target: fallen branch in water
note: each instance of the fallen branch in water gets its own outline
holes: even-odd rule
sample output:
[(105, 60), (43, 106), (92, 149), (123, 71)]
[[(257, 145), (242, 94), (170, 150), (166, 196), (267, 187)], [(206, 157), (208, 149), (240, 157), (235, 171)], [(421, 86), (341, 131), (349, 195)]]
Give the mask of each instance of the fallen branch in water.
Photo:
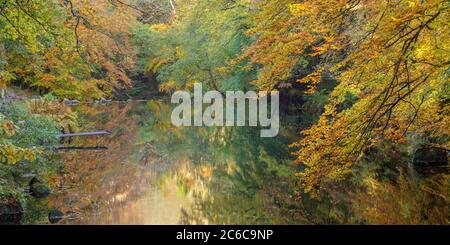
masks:
[(62, 151), (79, 150), (93, 150), (91, 151), (100, 150), (108, 150), (108, 148), (106, 147), (101, 146), (97, 147), (62, 147), (54, 148), (55, 151)]
[(61, 134), (57, 135), (57, 136), (62, 138), (63, 137), (69, 137), (86, 136), (95, 136), (104, 135), (108, 135), (111, 133), (107, 131), (96, 131), (98, 132), (93, 132), (77, 133)]

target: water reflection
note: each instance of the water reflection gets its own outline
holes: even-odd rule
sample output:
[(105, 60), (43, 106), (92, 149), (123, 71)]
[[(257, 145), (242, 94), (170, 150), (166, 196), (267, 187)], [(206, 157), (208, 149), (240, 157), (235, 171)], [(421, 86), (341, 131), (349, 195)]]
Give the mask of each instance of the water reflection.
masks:
[[(61, 152), (65, 166), (60, 170), (57, 190), (49, 203), (65, 213), (76, 214), (62, 223), (89, 224), (167, 224), (190, 223), (232, 223), (236, 221), (218, 218), (221, 212), (203, 215), (196, 214), (199, 203), (208, 203), (209, 198), (222, 198), (234, 196), (236, 200), (225, 200), (235, 202), (239, 205), (232, 208), (242, 209), (241, 204), (249, 207), (239, 211), (252, 210), (245, 215), (255, 216), (255, 220), (268, 221), (253, 212), (260, 212), (264, 204), (257, 200), (246, 200), (254, 204), (250, 205), (241, 202), (248, 198), (237, 195), (236, 190), (247, 195), (257, 194), (259, 199), (265, 199), (256, 192), (269, 183), (265, 179), (277, 180), (280, 167), (291, 168), (286, 131), (282, 131), (280, 136), (272, 139), (260, 138), (258, 129), (246, 127), (226, 128), (175, 128), (170, 122), (171, 105), (157, 100), (146, 103), (115, 103), (107, 105), (80, 105), (75, 108), (80, 119), (80, 130), (84, 132), (106, 130), (112, 133), (106, 137), (85, 137), (73, 138), (63, 146), (79, 149)], [(225, 208), (227, 218), (241, 215)], [(84, 148), (100, 148), (96, 150), (80, 150)]]
[[(413, 171), (407, 168), (408, 158), (400, 158), (394, 154), (381, 153), (360, 164), (350, 179), (332, 186), (315, 200), (301, 191), (295, 173), (301, 170), (293, 164), (288, 145), (297, 138), (298, 124), (290, 123), (293, 119), (282, 115), (279, 136), (272, 138), (259, 138), (260, 129), (252, 127), (175, 127), (170, 122), (171, 104), (155, 100), (147, 103), (114, 103), (107, 105), (81, 105), (74, 108), (78, 112), (80, 130), (84, 132), (102, 130), (112, 132), (108, 137), (79, 137), (64, 143), (64, 147), (105, 148), (101, 150), (69, 150), (60, 152), (64, 164), (55, 178), (55, 191), (50, 200), (50, 206), (70, 215), (60, 223), (67, 224), (330, 224), (336, 223), (353, 224), (369, 223), (388, 224), (448, 223), (449, 206), (448, 201), (449, 180), (446, 174), (425, 178), (416, 178)], [(376, 169), (391, 169), (401, 173), (394, 176)], [(395, 163), (399, 169), (386, 168), (385, 164)]]
[(144, 190), (136, 199), (129, 199), (127, 193), (117, 194), (114, 198), (114, 204), (109, 206), (100, 208), (94, 212), (90, 213), (75, 223), (84, 224), (109, 224), (113, 225), (118, 224), (158, 224), (163, 225), (178, 224), (181, 217), (181, 210), (191, 205), (188, 198), (185, 197), (178, 194), (177, 186), (175, 182), (171, 181), (172, 182), (165, 183), (163, 190), (159, 187), (149, 187), (148, 190)]

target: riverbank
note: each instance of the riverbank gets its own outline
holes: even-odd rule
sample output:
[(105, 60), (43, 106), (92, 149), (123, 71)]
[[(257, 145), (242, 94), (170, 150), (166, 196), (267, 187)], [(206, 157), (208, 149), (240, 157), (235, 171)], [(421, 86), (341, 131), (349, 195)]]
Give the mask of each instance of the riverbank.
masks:
[(14, 224), (47, 222), (47, 217), (49, 210), (44, 200), (51, 194), (54, 186), (54, 179), (61, 164), (58, 155), (52, 150), (59, 142), (57, 135), (69, 127), (76, 125), (75, 117), (71, 113), (69, 109), (50, 96), (41, 97), (31, 92), (12, 87), (7, 90), (4, 97), (0, 101), (0, 182), (0, 223), (10, 223)]

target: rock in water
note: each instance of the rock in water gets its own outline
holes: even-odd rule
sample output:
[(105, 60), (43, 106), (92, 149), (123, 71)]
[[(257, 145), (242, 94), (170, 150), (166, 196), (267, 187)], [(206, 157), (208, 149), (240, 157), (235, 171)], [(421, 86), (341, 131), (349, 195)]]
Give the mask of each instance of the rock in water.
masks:
[(55, 209), (50, 211), (48, 217), (49, 221), (51, 224), (55, 224), (57, 223), (64, 218), (64, 213), (63, 213), (60, 211)]
[(435, 147), (431, 147), (427, 147), (421, 148), (416, 151), (414, 155), (413, 164), (416, 166), (422, 167), (431, 166), (444, 166), (448, 164), (448, 155), (447, 157), (448, 152), (446, 149), (442, 148)]
[(444, 171), (448, 168), (448, 151), (447, 149), (431, 146), (427, 146), (418, 149), (415, 153), (413, 160), (413, 164), (416, 170), (420, 173), (429, 174), (438, 173)]
[(45, 198), (52, 193), (51, 192), (51, 191), (44, 182), (41, 181), (36, 178), (34, 178), (29, 182), (30, 192), (31, 196), (41, 199), (41, 198)]

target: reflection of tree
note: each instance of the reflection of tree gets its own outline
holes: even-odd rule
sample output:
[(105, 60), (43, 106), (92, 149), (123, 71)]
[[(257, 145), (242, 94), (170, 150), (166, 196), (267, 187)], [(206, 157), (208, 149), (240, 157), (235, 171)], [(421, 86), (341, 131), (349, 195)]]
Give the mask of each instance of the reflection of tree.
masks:
[[(186, 212), (184, 223), (201, 222), (196, 217), (206, 217), (209, 222), (223, 224), (254, 224), (283, 223), (295, 222), (291, 216), (283, 218), (282, 213), (288, 210), (287, 206), (291, 199), (289, 195), (293, 188), (288, 177), (293, 169), (291, 165), (285, 142), (279, 139), (268, 140), (259, 138), (258, 130), (247, 128), (228, 128), (224, 130), (223, 144), (211, 144), (204, 151), (213, 158), (209, 160), (214, 164), (213, 178), (208, 187), (210, 195), (204, 200), (198, 199), (190, 215)], [(200, 209), (203, 216), (199, 215)]]
[(83, 116), (80, 119), (80, 126), (82, 131), (88, 131), (102, 129), (107, 130), (111, 132), (111, 137), (97, 137), (75, 138), (68, 146), (85, 146), (89, 147), (104, 146), (109, 149), (101, 151), (69, 151), (62, 154), (65, 168), (61, 169), (62, 175), (59, 181), (59, 189), (52, 202), (65, 211), (78, 211), (83, 208), (94, 207), (98, 205), (103, 205), (115, 201), (119, 201), (132, 194), (130, 190), (135, 191), (139, 191), (131, 187), (136, 185), (140, 181), (144, 181), (138, 164), (128, 164), (126, 160), (133, 150), (133, 145), (136, 134), (136, 118), (128, 113), (132, 107), (130, 104), (113, 104), (105, 106), (95, 106), (89, 105), (77, 107), (77, 111)]
[(281, 137), (272, 139), (264, 139), (259, 137), (259, 129), (246, 127), (206, 127), (178, 128), (170, 125), (170, 117), (171, 107), (162, 103), (153, 102), (149, 104), (152, 117), (146, 126), (145, 134), (139, 141), (150, 142), (159, 154), (166, 154), (176, 161), (177, 169), (171, 176), (177, 180), (179, 188), (183, 189), (186, 195), (192, 195), (195, 203), (191, 209), (185, 211), (181, 223), (227, 223), (242, 224), (265, 223), (285, 223), (292, 222), (292, 215), (287, 213), (294, 203), (290, 193), (294, 183), (288, 177), (293, 171), (287, 146), (289, 139)]
[[(158, 188), (157, 194), (171, 193), (186, 200), (180, 222), (188, 224), (236, 224), (377, 223), (445, 223), (448, 203), (448, 184), (441, 181), (447, 177), (416, 183), (411, 179), (398, 175), (394, 178), (373, 168), (383, 170), (399, 156), (383, 152), (367, 163), (368, 169), (363, 169), (352, 178), (314, 200), (298, 190), (298, 178), (292, 174), (299, 171), (293, 163), (287, 146), (292, 140), (290, 126), (282, 125), (280, 136), (272, 139), (259, 138), (259, 128), (239, 127), (176, 127), (171, 124), (170, 117), (172, 105), (156, 100), (148, 103), (130, 104), (114, 104), (106, 106), (81, 106), (77, 108), (82, 131), (107, 130), (112, 133), (110, 137), (100, 138), (77, 138), (69, 145), (106, 146), (109, 150), (99, 151), (64, 152), (63, 157), (65, 164), (59, 183), (60, 188), (52, 200), (53, 205), (65, 211), (81, 211), (85, 208), (114, 209), (118, 203), (131, 208), (135, 200), (145, 193), (149, 187)], [(125, 214), (135, 217), (139, 210)], [(398, 214), (399, 209), (407, 211)]]
[[(217, 224), (299, 224), (312, 223), (316, 224), (333, 223), (376, 223), (380, 224), (401, 223), (445, 223), (448, 203), (446, 189), (447, 185), (441, 183), (444, 177), (432, 182), (425, 181), (419, 185), (410, 177), (400, 176), (393, 182), (380, 181), (373, 185), (369, 185), (372, 176), (358, 175), (359, 177), (350, 179), (330, 193), (322, 193), (319, 199), (313, 199), (308, 195), (297, 190), (298, 185), (297, 180), (293, 173), (297, 171), (291, 161), (287, 146), (291, 140), (285, 126), (283, 136), (271, 139), (259, 138), (259, 129), (244, 127), (220, 128), (178, 128), (171, 126), (169, 122), (170, 108), (162, 103), (150, 105), (153, 119), (148, 125), (148, 134), (140, 140), (153, 142), (157, 152), (167, 154), (172, 159), (179, 159), (175, 164), (178, 169), (172, 175), (186, 194), (192, 196), (194, 200), (193, 205), (183, 211), (181, 223), (190, 224), (212, 223)], [(384, 159), (388, 164), (399, 157), (386, 158), (389, 154), (385, 153), (384, 157), (378, 156), (374, 159)], [(371, 161), (367, 165), (387, 169), (377, 162)], [(400, 208), (410, 212), (407, 216), (397, 213)], [(379, 173), (378, 178), (389, 178), (389, 173)]]
[(356, 215), (372, 224), (393, 224), (397, 225), (406, 224), (448, 224), (450, 221), (449, 202), (448, 197), (450, 194), (448, 175), (438, 175), (426, 180), (413, 179), (402, 171), (397, 178), (396, 183), (369, 178), (364, 180), (365, 190), (356, 192), (352, 197), (352, 201)]

